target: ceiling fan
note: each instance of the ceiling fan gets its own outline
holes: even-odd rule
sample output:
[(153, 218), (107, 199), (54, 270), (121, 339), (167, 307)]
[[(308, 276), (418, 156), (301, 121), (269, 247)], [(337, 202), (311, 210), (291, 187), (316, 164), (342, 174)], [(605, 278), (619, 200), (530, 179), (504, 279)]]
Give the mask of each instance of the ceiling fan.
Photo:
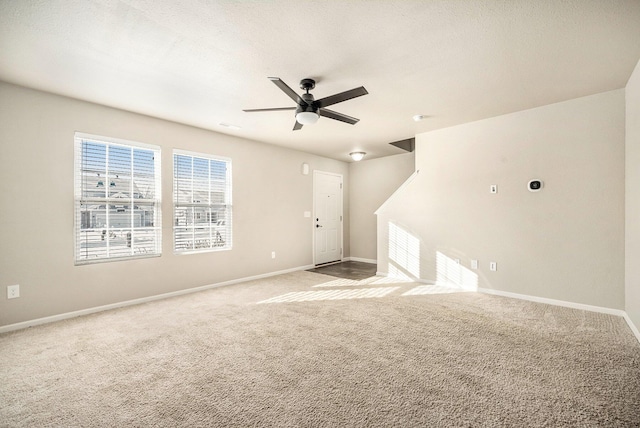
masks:
[(268, 78), (296, 103), (297, 107), (288, 107), (257, 109), (247, 109), (242, 111), (249, 112), (292, 110), (296, 110), (296, 122), (292, 130), (299, 130), (305, 125), (309, 125), (315, 123), (322, 116), (354, 125), (359, 119), (327, 109), (325, 107), (357, 97), (368, 94), (367, 90), (362, 86), (357, 88), (336, 94), (317, 100), (308, 92), (315, 88), (315, 80), (308, 78), (301, 80), (300, 86), (306, 93), (299, 95), (278, 77), (270, 77)]

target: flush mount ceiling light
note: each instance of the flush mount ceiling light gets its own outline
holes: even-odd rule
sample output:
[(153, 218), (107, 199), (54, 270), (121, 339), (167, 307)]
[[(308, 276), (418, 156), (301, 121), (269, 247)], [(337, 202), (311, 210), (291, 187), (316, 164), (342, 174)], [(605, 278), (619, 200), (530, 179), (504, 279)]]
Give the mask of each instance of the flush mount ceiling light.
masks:
[(349, 154), (354, 161), (359, 161), (363, 159), (365, 157), (366, 153), (364, 152), (353, 152)]
[(418, 114), (413, 116), (413, 120), (417, 122), (421, 121), (428, 117), (429, 116)]

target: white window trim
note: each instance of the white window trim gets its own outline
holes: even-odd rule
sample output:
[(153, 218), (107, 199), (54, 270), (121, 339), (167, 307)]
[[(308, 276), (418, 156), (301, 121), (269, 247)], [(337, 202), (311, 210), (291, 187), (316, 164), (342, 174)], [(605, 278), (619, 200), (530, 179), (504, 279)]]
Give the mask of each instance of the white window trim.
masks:
[[(74, 224), (73, 228), (74, 234), (74, 265), (78, 266), (83, 265), (114, 262), (146, 258), (160, 257), (162, 254), (162, 215), (161, 160), (161, 147), (156, 145), (80, 132), (74, 132)], [(156, 172), (154, 177), (155, 197), (152, 201), (156, 206), (154, 223), (155, 223), (154, 229), (157, 234), (156, 244), (157, 252), (149, 254), (142, 253), (123, 256), (81, 260), (78, 258), (81, 252), (78, 240), (79, 230), (81, 223), (81, 217), (79, 206), (82, 200), (82, 191), (80, 183), (82, 182), (82, 155), (77, 152), (82, 149), (82, 140), (89, 140), (116, 146), (140, 148), (154, 151), (154, 168)]]

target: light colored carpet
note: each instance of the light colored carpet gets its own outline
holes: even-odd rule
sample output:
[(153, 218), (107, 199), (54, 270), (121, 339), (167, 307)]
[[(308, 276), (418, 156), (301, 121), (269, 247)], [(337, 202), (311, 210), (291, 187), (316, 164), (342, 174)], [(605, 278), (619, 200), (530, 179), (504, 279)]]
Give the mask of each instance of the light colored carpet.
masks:
[(308, 272), (294, 273), (106, 312), (0, 335), (0, 427), (239, 426), (313, 427), (318, 426), (467, 426), (471, 427), (578, 426), (640, 426), (640, 346), (622, 318), (475, 293), (428, 294), (446, 290), (410, 283), (393, 283), (384, 279), (349, 281)]

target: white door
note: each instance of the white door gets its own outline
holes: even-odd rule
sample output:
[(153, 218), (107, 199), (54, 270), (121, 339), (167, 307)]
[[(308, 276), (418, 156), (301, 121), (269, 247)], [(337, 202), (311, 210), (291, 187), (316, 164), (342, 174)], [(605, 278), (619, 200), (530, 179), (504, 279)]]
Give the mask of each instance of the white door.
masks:
[(314, 230), (314, 264), (317, 265), (342, 260), (342, 175), (334, 174), (318, 171), (314, 171), (314, 216), (313, 220)]

